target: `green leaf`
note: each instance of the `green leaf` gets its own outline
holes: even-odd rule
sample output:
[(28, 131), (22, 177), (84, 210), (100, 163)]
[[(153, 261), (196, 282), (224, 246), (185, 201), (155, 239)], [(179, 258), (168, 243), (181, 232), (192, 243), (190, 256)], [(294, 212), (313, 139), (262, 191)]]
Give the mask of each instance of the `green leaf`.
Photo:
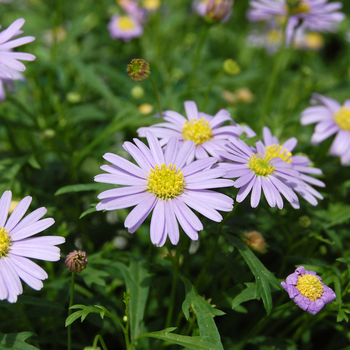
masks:
[(347, 309), (342, 309), (342, 308), (338, 310), (337, 321), (338, 322), (340, 322), (344, 320), (347, 322), (349, 321), (347, 320), (349, 320), (347, 315), (345, 315), (350, 313), (350, 311)]
[(6, 350), (10, 349), (15, 350), (37, 350), (39, 349), (35, 347), (26, 343), (25, 340), (35, 334), (30, 332), (22, 332), (20, 333), (0, 334), (0, 350)]
[(89, 214), (97, 211), (95, 207), (93, 208), (91, 208), (83, 212), (79, 217), (79, 219), (80, 219)]
[(256, 299), (260, 299), (258, 295), (257, 294), (257, 288), (255, 283), (245, 283), (247, 287), (246, 289), (245, 289), (234, 298), (232, 302), (232, 309), (236, 308), (238, 306), (242, 303), (251, 300)]
[(326, 225), (325, 224), (325, 228), (329, 228), (336, 225), (344, 223), (349, 221), (350, 217), (350, 206), (343, 203), (330, 203), (328, 210), (330, 221), (331, 222)]
[(130, 292), (129, 311), (130, 309), (130, 326), (131, 340), (133, 340), (141, 335), (144, 329), (143, 318), (150, 287), (150, 276), (147, 271), (146, 265), (143, 261), (139, 261), (132, 259), (129, 267), (121, 263), (115, 263), (111, 265), (119, 269), (123, 276), (127, 288)]
[(149, 337), (159, 339), (191, 349), (196, 350), (221, 350), (223, 349), (221, 344), (214, 344), (210, 342), (208, 337), (204, 336), (193, 336), (193, 337), (181, 335), (170, 333), (177, 328), (168, 328), (161, 331), (152, 332), (143, 334), (138, 338)]
[(90, 191), (101, 191), (105, 190), (110, 189), (112, 185), (108, 184), (100, 183), (93, 183), (89, 184), (80, 184), (70, 185), (62, 187), (56, 191), (55, 195), (59, 195), (67, 193), (77, 192)]
[(182, 308), (184, 314), (187, 320), (189, 319), (189, 309), (191, 308), (194, 312), (196, 314), (199, 330), (200, 335), (208, 338), (208, 341), (215, 345), (217, 349), (223, 350), (219, 333), (213, 318), (216, 316), (224, 315), (225, 313), (220, 310), (214, 308), (202, 297), (198, 293), (194, 287), (186, 277), (181, 277), (185, 285), (186, 293), (186, 297), (183, 303)]
[(89, 267), (89, 268), (84, 270), (84, 273), (81, 274), (81, 276), (88, 287), (91, 287), (92, 283), (94, 283), (97, 285), (104, 287), (106, 286), (106, 283), (104, 277), (110, 276), (109, 275), (109, 273), (102, 270), (95, 269), (90, 266)]
[(72, 309), (82, 309), (80, 310), (75, 312), (70, 315), (66, 320), (65, 325), (66, 327), (71, 324), (76, 320), (81, 317), (81, 322), (83, 322), (87, 316), (91, 313), (96, 313), (100, 314), (100, 315), (103, 320), (105, 313), (105, 309), (101, 307), (95, 306), (87, 306), (78, 304), (73, 306), (69, 308)]
[(257, 295), (261, 297), (263, 301), (264, 306), (268, 316), (272, 309), (272, 301), (270, 283), (279, 289), (281, 289), (280, 283), (271, 272), (267, 269), (247, 246), (239, 239), (231, 235), (226, 235), (227, 238), (230, 244), (232, 244), (237, 247), (237, 248), (249, 267), (253, 274), (255, 278), (257, 289)]

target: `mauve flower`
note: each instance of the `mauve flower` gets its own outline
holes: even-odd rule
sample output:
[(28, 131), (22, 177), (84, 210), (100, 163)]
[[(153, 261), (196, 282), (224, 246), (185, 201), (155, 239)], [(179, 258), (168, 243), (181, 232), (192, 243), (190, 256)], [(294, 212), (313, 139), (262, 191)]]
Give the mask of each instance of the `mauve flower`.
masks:
[(108, 25), (110, 36), (114, 39), (121, 39), (127, 42), (134, 38), (140, 37), (143, 33), (143, 28), (139, 21), (131, 16), (127, 15), (119, 16), (121, 15), (114, 15)]
[(232, 14), (232, 8), (234, 1), (232, 0), (195, 0), (192, 5), (192, 8), (199, 16), (208, 18), (210, 20), (218, 22), (224, 23), (228, 21)]
[(0, 32), (0, 79), (14, 79), (13, 71), (24, 71), (26, 68), (23, 63), (19, 62), (19, 60), (32, 61), (36, 58), (34, 55), (27, 53), (10, 51), (14, 48), (25, 44), (31, 42), (36, 39), (32, 36), (27, 36), (11, 40), (15, 37), (23, 33), (20, 29), (26, 21), (23, 19), (17, 19), (6, 29)]
[(286, 278), (286, 282), (281, 282), (282, 287), (288, 292), (290, 298), (303, 310), (308, 312), (309, 314), (314, 315), (318, 313), (326, 304), (336, 299), (336, 295), (332, 289), (322, 283), (322, 278), (317, 275), (314, 271), (308, 271), (302, 266), (300, 266), (290, 275)]
[(84, 270), (86, 269), (88, 262), (88, 258), (86, 254), (86, 252), (79, 250), (80, 251), (75, 250), (74, 251), (68, 254), (65, 260), (65, 263), (67, 267), (71, 272), (80, 273)]
[(312, 145), (317, 145), (336, 133), (336, 135), (329, 150), (329, 153), (334, 156), (339, 156), (343, 165), (350, 163), (350, 99), (346, 100), (343, 105), (333, 99), (325, 97), (319, 94), (313, 94), (311, 102), (318, 105), (316, 106), (306, 108), (302, 113), (301, 122), (302, 125), (306, 125), (316, 123), (315, 131), (312, 136), (311, 141)]
[(233, 185), (233, 181), (218, 178), (226, 174), (226, 169), (213, 169), (209, 168), (218, 160), (211, 157), (191, 162), (186, 166), (188, 159), (193, 158), (195, 144), (191, 141), (185, 141), (180, 147), (177, 138), (171, 138), (163, 151), (155, 135), (150, 132), (146, 132), (149, 148), (138, 139), (134, 139), (136, 146), (128, 141), (123, 144), (123, 148), (134, 158), (138, 166), (119, 156), (111, 153), (104, 154), (104, 158), (114, 165), (104, 165), (100, 168), (109, 174), (96, 175), (95, 181), (123, 186), (102, 192), (98, 197), (102, 201), (96, 206), (96, 210), (114, 210), (136, 206), (126, 218), (124, 225), (130, 233), (134, 233), (153, 210), (150, 229), (151, 242), (157, 246), (164, 246), (168, 235), (172, 244), (176, 245), (179, 240), (179, 231), (178, 222), (189, 237), (193, 240), (198, 240), (198, 231), (203, 230), (203, 225), (190, 208), (216, 222), (220, 222), (223, 218), (216, 210), (230, 212), (233, 207), (233, 200), (226, 195), (209, 190), (213, 188), (229, 187)]
[(47, 212), (46, 208), (42, 207), (32, 212), (22, 219), (31, 202), (32, 198), (29, 195), (21, 200), (7, 220), (8, 213), (10, 208), (12, 195), (11, 191), (5, 191), (1, 197), (0, 202), (0, 300), (6, 299), (12, 303), (17, 302), (17, 296), (22, 294), (23, 290), (20, 278), (32, 288), (39, 291), (43, 286), (42, 280), (48, 277), (47, 273), (40, 267), (27, 258), (31, 258), (49, 261), (58, 261), (60, 258), (60, 249), (54, 245), (65, 243), (65, 238), (57, 236), (44, 236), (32, 238), (28, 238), (42, 231), (51, 226), (55, 221), (51, 218), (39, 219)]

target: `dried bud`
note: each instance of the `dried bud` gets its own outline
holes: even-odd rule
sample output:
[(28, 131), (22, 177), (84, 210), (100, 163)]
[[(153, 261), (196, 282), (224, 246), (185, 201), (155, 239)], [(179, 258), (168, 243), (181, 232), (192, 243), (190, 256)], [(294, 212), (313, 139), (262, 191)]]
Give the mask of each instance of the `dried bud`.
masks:
[(253, 250), (260, 253), (266, 253), (267, 249), (267, 247), (266, 243), (262, 234), (256, 231), (252, 231), (244, 234), (244, 236), (247, 238), (243, 238), (243, 242), (249, 247)]
[(66, 258), (65, 263), (68, 269), (73, 272), (80, 273), (86, 268), (88, 261), (88, 259), (85, 252), (84, 251), (80, 251), (74, 250), (74, 252), (69, 253)]
[(238, 64), (235, 60), (231, 59), (226, 59), (223, 64), (223, 68), (226, 74), (227, 73), (229, 75), (235, 75), (239, 74), (241, 70)]
[(136, 81), (139, 82), (143, 81), (148, 79), (151, 73), (149, 64), (146, 61), (142, 59), (133, 59), (127, 68), (127, 72), (130, 77), (131, 78)]

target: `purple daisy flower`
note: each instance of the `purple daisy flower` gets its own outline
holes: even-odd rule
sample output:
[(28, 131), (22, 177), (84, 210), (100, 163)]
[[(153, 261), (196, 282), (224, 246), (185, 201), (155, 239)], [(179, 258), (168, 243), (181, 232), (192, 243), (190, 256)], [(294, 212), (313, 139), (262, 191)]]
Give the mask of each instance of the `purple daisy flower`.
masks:
[(260, 143), (256, 144), (258, 153), (255, 152), (240, 139), (231, 139), (230, 143), (226, 144), (226, 151), (221, 152), (221, 156), (233, 162), (231, 163), (220, 163), (216, 167), (228, 169), (228, 173), (224, 177), (231, 178), (238, 178), (234, 183), (234, 187), (240, 188), (236, 198), (236, 202), (242, 202), (251, 190), (251, 205), (253, 208), (257, 207), (260, 201), (262, 189), (269, 205), (274, 208), (277, 204), (278, 209), (283, 209), (283, 201), (280, 192), (289, 201), (294, 208), (299, 208), (299, 201), (291, 186), (295, 186), (301, 183), (300, 174), (288, 163), (283, 161), (280, 157), (270, 158), (265, 153), (265, 147)]
[(1, 197), (0, 202), (0, 300), (6, 299), (12, 303), (17, 302), (17, 296), (23, 293), (23, 289), (20, 280), (21, 279), (32, 288), (39, 291), (43, 286), (42, 280), (48, 277), (47, 273), (40, 267), (27, 258), (31, 258), (49, 261), (58, 261), (60, 258), (60, 249), (54, 245), (65, 243), (65, 238), (57, 236), (45, 236), (32, 238), (28, 238), (42, 231), (51, 226), (55, 221), (51, 218), (39, 220), (47, 211), (46, 208), (42, 207), (34, 211), (21, 220), (30, 205), (32, 198), (29, 196), (23, 198), (16, 207), (9, 218), (6, 221), (11, 203), (12, 191), (5, 191)]
[(336, 134), (329, 151), (331, 155), (340, 157), (342, 165), (350, 163), (350, 100), (346, 100), (342, 107), (336, 100), (325, 97), (319, 94), (314, 94), (310, 102), (318, 106), (309, 107), (302, 112), (301, 123), (302, 125), (306, 125), (316, 123), (315, 131), (311, 139), (312, 144), (317, 145), (334, 134)]
[(185, 101), (184, 105), (187, 116), (187, 119), (177, 112), (173, 111), (163, 111), (163, 117), (167, 122), (153, 125), (150, 127), (142, 127), (137, 130), (139, 137), (145, 137), (146, 131), (151, 131), (160, 141), (161, 146), (167, 144), (171, 137), (176, 137), (182, 143), (187, 140), (192, 140), (195, 144), (195, 158), (200, 159), (212, 156), (219, 156), (214, 152), (223, 148), (229, 137), (237, 137), (246, 131), (249, 135), (253, 132), (248, 129), (244, 129), (238, 125), (221, 126), (228, 121), (232, 121), (230, 114), (227, 110), (221, 109), (214, 117), (202, 112), (198, 112), (197, 106), (194, 101)]
[(297, 138), (293, 137), (281, 144), (280, 143), (277, 137), (273, 136), (269, 128), (265, 127), (263, 129), (263, 138), (264, 142), (260, 141), (265, 149), (265, 156), (271, 159), (278, 157), (284, 161), (291, 164), (292, 168), (296, 170), (300, 173), (300, 178), (301, 182), (288, 184), (307, 201), (314, 206), (318, 204), (316, 197), (323, 200), (323, 196), (317, 191), (308, 184), (310, 184), (321, 187), (325, 187), (325, 184), (321, 181), (310, 176), (307, 174), (318, 175), (322, 174), (322, 170), (314, 167), (310, 167), (311, 161), (305, 156), (293, 156), (291, 152), (293, 151), (297, 144)]
[(135, 18), (131, 16), (127, 15), (120, 16), (120, 15), (113, 16), (108, 25), (110, 36), (114, 39), (121, 39), (127, 42), (134, 38), (140, 37), (143, 33), (143, 28), (139, 21)]
[(308, 312), (309, 314), (314, 315), (318, 313), (326, 304), (336, 299), (336, 295), (332, 289), (322, 283), (322, 278), (317, 275), (314, 271), (308, 271), (302, 266), (300, 266), (290, 275), (286, 278), (286, 282), (281, 282), (282, 287), (288, 292), (290, 298), (303, 310)]
[(22, 18), (15, 21), (6, 29), (0, 32), (0, 79), (14, 79), (13, 71), (24, 71), (26, 68), (23, 63), (17, 60), (33, 61), (36, 57), (33, 55), (28, 53), (18, 52), (12, 52), (11, 49), (25, 44), (31, 42), (36, 39), (32, 36), (27, 36), (19, 38), (14, 40), (9, 40), (23, 33), (20, 29), (26, 21)]
[(179, 148), (179, 141), (175, 138), (171, 138), (163, 151), (157, 138), (150, 132), (146, 132), (149, 148), (138, 139), (134, 139), (135, 145), (126, 141), (122, 147), (137, 161), (138, 166), (119, 156), (111, 153), (104, 154), (104, 158), (114, 165), (105, 165), (100, 168), (109, 173), (97, 175), (95, 181), (124, 186), (102, 192), (98, 197), (102, 201), (97, 205), (96, 210), (113, 210), (136, 206), (128, 215), (124, 224), (130, 233), (134, 233), (153, 209), (150, 230), (151, 242), (157, 246), (164, 246), (168, 235), (172, 244), (176, 245), (179, 240), (179, 231), (177, 220), (185, 232), (192, 240), (198, 240), (198, 231), (203, 230), (203, 225), (197, 217), (189, 208), (190, 207), (213, 221), (220, 222), (222, 217), (217, 210), (230, 212), (233, 207), (233, 200), (226, 195), (209, 190), (211, 188), (227, 187), (233, 185), (233, 181), (218, 178), (226, 174), (226, 169), (209, 169), (216, 162), (216, 158), (207, 158), (186, 164), (187, 160), (193, 155), (195, 146), (192, 141), (185, 141)]

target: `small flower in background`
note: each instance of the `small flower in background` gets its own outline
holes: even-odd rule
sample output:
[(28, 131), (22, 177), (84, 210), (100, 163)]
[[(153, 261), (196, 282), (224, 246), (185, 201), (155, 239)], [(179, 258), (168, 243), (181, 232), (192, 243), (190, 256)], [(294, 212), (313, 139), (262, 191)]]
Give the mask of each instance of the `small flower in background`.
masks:
[(341, 157), (340, 158), (343, 165), (350, 163), (350, 100), (346, 100), (342, 106), (336, 100), (325, 97), (319, 94), (313, 94), (311, 101), (312, 104), (317, 104), (317, 106), (309, 107), (302, 112), (301, 123), (303, 125), (317, 123), (316, 127), (311, 139), (311, 144), (317, 145), (336, 133), (336, 135), (328, 152), (333, 156)]
[(144, 23), (146, 19), (145, 14), (146, 16), (145, 10), (139, 7), (138, 1), (132, 0), (117, 0), (117, 4), (130, 16), (136, 20), (141, 23)]
[(19, 29), (25, 24), (25, 20), (21, 18), (15, 21), (6, 29), (0, 32), (0, 79), (18, 79), (18, 77), (13, 73), (14, 71), (21, 72), (27, 68), (19, 60), (29, 61), (33, 61), (36, 57), (33, 55), (28, 53), (18, 52), (12, 52), (11, 50), (16, 47), (26, 44), (35, 40), (34, 36), (26, 36), (12, 40), (10, 40), (24, 32)]
[(323, 48), (324, 46), (324, 41), (323, 37), (319, 33), (311, 32), (306, 32), (300, 28), (301, 30), (297, 29), (293, 44), (296, 49), (309, 50), (317, 51)]
[(96, 206), (96, 210), (114, 210), (135, 206), (126, 218), (124, 225), (130, 233), (134, 233), (153, 210), (150, 228), (150, 234), (152, 243), (159, 247), (164, 245), (168, 236), (172, 244), (177, 245), (180, 236), (178, 223), (192, 240), (198, 240), (198, 231), (203, 230), (203, 225), (189, 207), (212, 220), (218, 222), (222, 221), (222, 217), (217, 211), (231, 211), (233, 207), (233, 200), (226, 195), (209, 190), (211, 188), (228, 187), (233, 185), (233, 181), (219, 178), (227, 173), (225, 169), (209, 169), (216, 162), (216, 158), (208, 158), (190, 162), (186, 165), (189, 159), (193, 159), (195, 146), (192, 141), (183, 142), (181, 146), (177, 138), (171, 138), (163, 151), (160, 144), (155, 135), (150, 132), (145, 132), (149, 146), (149, 148), (138, 139), (134, 139), (136, 146), (128, 141), (123, 144), (123, 148), (134, 158), (138, 166), (119, 156), (111, 153), (104, 154), (104, 158), (114, 165), (104, 165), (100, 168), (108, 173), (95, 176), (95, 182), (109, 183), (123, 186), (102, 192), (98, 197), (102, 201)]
[(256, 231), (250, 231), (252, 232), (248, 232), (244, 233), (244, 237), (242, 239), (245, 244), (253, 250), (259, 253), (263, 254), (267, 252), (267, 245), (264, 238), (260, 232)]
[[(253, 102), (255, 98), (253, 93), (252, 93), (250, 89), (246, 88), (240, 88), (233, 92), (226, 90), (223, 91), (222, 96), (229, 104), (235, 104), (240, 103), (249, 104)], [(251, 136), (255, 136), (255, 134)]]
[(134, 81), (141, 82), (148, 79), (151, 73), (150, 67), (148, 63), (145, 60), (141, 59), (133, 59), (130, 64), (128, 64), (127, 68), (127, 72), (130, 78), (134, 80)]
[(257, 154), (242, 140), (233, 138), (225, 146), (226, 151), (220, 151), (221, 156), (229, 161), (225, 163), (219, 163), (218, 168), (225, 167), (228, 171), (226, 178), (238, 178), (234, 183), (234, 187), (240, 188), (236, 198), (236, 202), (242, 202), (251, 190), (251, 206), (254, 208), (258, 206), (261, 198), (261, 192), (263, 191), (268, 204), (272, 207), (278, 206), (279, 210), (283, 208), (283, 200), (280, 193), (289, 201), (294, 208), (299, 208), (299, 201), (292, 187), (286, 183), (294, 185), (302, 184), (298, 171), (294, 170), (291, 165), (279, 157), (273, 158), (270, 157), (261, 143), (256, 143), (257, 149)]
[(60, 249), (54, 245), (65, 243), (65, 238), (57, 236), (44, 236), (32, 238), (28, 238), (40, 232), (53, 225), (54, 221), (51, 217), (38, 221), (47, 212), (46, 208), (42, 207), (32, 212), (22, 219), (30, 204), (32, 199), (30, 196), (23, 198), (18, 204), (9, 218), (6, 220), (10, 208), (12, 195), (11, 191), (5, 191), (0, 199), (0, 300), (6, 299), (12, 303), (17, 302), (17, 296), (22, 294), (23, 290), (20, 278), (32, 288), (39, 291), (43, 286), (42, 280), (48, 277), (47, 273), (40, 267), (27, 258), (31, 258), (49, 261), (58, 261), (60, 258)]
[(151, 12), (157, 10), (161, 5), (161, 1), (159, 0), (143, 0), (142, 3), (142, 7), (148, 11)]
[(139, 137), (145, 137), (146, 131), (150, 131), (159, 139), (162, 146), (168, 143), (171, 137), (176, 137), (181, 143), (187, 140), (192, 140), (195, 144), (195, 158), (199, 159), (218, 155), (214, 152), (223, 148), (229, 137), (237, 137), (242, 134), (243, 130), (239, 125), (234, 125), (222, 126), (226, 121), (233, 122), (228, 110), (222, 109), (213, 116), (198, 111), (195, 101), (186, 101), (184, 105), (187, 117), (187, 119), (180, 114), (174, 111), (163, 111), (165, 123), (156, 124), (149, 127), (142, 127), (137, 130)]
[(281, 145), (277, 137), (273, 136), (269, 128), (265, 127), (263, 129), (263, 142), (261, 142), (265, 148), (265, 155), (271, 159), (278, 157), (284, 161), (291, 164), (292, 168), (300, 173), (300, 179), (303, 181), (294, 184), (288, 182), (289, 187), (290, 186), (306, 200), (315, 207), (318, 203), (316, 198), (323, 199), (323, 196), (309, 185), (310, 184), (320, 187), (325, 187), (325, 184), (321, 181), (310, 176), (307, 174), (317, 175), (321, 175), (322, 173), (321, 169), (315, 168), (310, 166), (311, 162), (306, 156), (295, 155), (293, 156), (291, 152), (293, 151), (297, 144), (297, 139), (293, 137), (287, 140)]
[(317, 275), (314, 271), (308, 271), (302, 266), (298, 267), (294, 273), (290, 275), (286, 278), (286, 282), (281, 283), (282, 287), (288, 292), (290, 298), (303, 310), (308, 312), (309, 314), (314, 315), (318, 313), (326, 304), (336, 299), (336, 295), (332, 289), (322, 283), (322, 278)]
[(74, 251), (68, 254), (65, 261), (65, 264), (67, 267), (71, 272), (80, 273), (85, 269), (86, 269), (88, 263), (88, 259), (86, 255), (86, 252), (79, 250), (80, 251), (75, 250)]
[(122, 16), (118, 15), (113, 16), (108, 25), (110, 36), (114, 39), (119, 39), (123, 40), (127, 42), (134, 38), (140, 37), (143, 33), (143, 28), (139, 21), (128, 15), (124, 15)]
[(206, 19), (211, 22), (219, 22), (224, 23), (228, 21), (232, 14), (232, 8), (234, 1), (228, 0), (195, 0), (192, 5), (192, 9), (200, 16)]
[(260, 48), (265, 48), (266, 53), (270, 55), (274, 54), (278, 50), (281, 45), (282, 41), (282, 27), (268, 25), (268, 26), (259, 30), (252, 30), (248, 36), (247, 41), (250, 46)]
[(145, 115), (146, 115), (150, 114), (153, 110), (153, 106), (151, 104), (147, 103), (142, 103), (144, 104), (141, 104), (138, 108), (140, 112), (141, 113)]

